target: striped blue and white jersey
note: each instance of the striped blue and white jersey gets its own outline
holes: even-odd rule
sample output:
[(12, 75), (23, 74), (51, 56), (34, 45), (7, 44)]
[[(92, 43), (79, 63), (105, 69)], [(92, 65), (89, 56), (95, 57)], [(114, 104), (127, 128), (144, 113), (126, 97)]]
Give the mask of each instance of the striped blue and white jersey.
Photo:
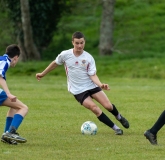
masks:
[(4, 56), (0, 56), (0, 76), (6, 80), (6, 72), (10, 66), (11, 61), (8, 56), (7, 54), (2, 55)]
[(62, 51), (56, 58), (55, 60), (56, 64), (60, 65), (64, 64), (67, 77), (68, 91), (75, 95), (79, 94), (87, 90), (93, 89), (94, 88), (98, 86), (89, 78), (96, 73), (96, 69), (95, 62), (93, 58), (88, 52), (84, 51), (83, 52), (80, 56), (76, 57), (73, 52), (73, 49), (69, 49), (69, 50)]

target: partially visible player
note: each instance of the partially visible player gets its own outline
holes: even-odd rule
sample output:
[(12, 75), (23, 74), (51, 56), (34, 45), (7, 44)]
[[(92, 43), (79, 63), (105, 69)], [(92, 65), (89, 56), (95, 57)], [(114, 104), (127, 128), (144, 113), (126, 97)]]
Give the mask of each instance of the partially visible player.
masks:
[(15, 131), (18, 129), (24, 118), (28, 112), (28, 107), (19, 100), (18, 100), (16, 96), (12, 94), (11, 93), (8, 87), (6, 80), (6, 73), (9, 67), (15, 67), (16, 63), (17, 64), (19, 57), (21, 53), (20, 49), (17, 45), (13, 44), (11, 45), (9, 45), (6, 49), (6, 53), (2, 56), (0, 56), (0, 85), (2, 88), (3, 89), (0, 88), (0, 106), (4, 106), (9, 107), (9, 111), (7, 112), (6, 121), (4, 132), (2, 135), (1, 140), (2, 142), (15, 145), (18, 143), (25, 143), (26, 141), (26, 139), (19, 136), (17, 132)]
[(157, 134), (160, 129), (164, 126), (165, 122), (165, 110), (164, 110), (159, 117), (155, 123), (149, 130), (145, 131), (144, 135), (149, 141), (152, 145), (157, 145)]
[(94, 59), (88, 52), (84, 51), (85, 42), (85, 38), (83, 34), (80, 32), (76, 32), (72, 35), (72, 39), (73, 49), (66, 50), (61, 52), (56, 58), (53, 62), (51, 62), (48, 66), (43, 72), (39, 73), (36, 74), (36, 79), (37, 77), (38, 81), (47, 74), (58, 66), (64, 64), (67, 76), (68, 87), (68, 91), (72, 93), (77, 101), (86, 108), (93, 112), (100, 121), (114, 130), (116, 135), (123, 135), (123, 131), (107, 117), (95, 102), (93, 99), (94, 99), (98, 102), (106, 109), (115, 116), (118, 121), (126, 128), (129, 128), (129, 124), (127, 120), (120, 114), (114, 104), (111, 104), (111, 103), (106, 95), (103, 91), (104, 90), (110, 90), (109, 85), (104, 83), (101, 83), (96, 73), (96, 68)]

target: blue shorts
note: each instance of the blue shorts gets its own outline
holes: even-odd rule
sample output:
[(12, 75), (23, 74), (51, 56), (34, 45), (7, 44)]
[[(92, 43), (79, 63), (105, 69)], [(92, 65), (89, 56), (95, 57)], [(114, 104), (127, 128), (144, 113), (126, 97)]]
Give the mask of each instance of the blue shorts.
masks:
[(0, 104), (1, 106), (3, 102), (8, 98), (6, 94), (6, 92), (1, 89), (0, 90)]

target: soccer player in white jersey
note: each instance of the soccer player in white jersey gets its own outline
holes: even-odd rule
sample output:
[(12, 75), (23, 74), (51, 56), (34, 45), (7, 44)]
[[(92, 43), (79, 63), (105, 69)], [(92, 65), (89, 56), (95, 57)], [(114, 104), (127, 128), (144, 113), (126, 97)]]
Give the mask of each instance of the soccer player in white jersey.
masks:
[(111, 104), (111, 103), (106, 95), (103, 91), (104, 90), (110, 90), (108, 84), (101, 83), (96, 73), (96, 68), (94, 59), (88, 52), (84, 51), (85, 42), (85, 38), (83, 34), (82, 33), (77, 31), (72, 36), (72, 40), (73, 48), (68, 50), (63, 51), (58, 55), (54, 61), (50, 63), (46, 69), (42, 72), (36, 74), (36, 79), (37, 77), (38, 81), (47, 74), (58, 66), (64, 64), (66, 72), (67, 78), (68, 87), (68, 91), (72, 93), (77, 101), (86, 108), (92, 111), (100, 121), (110, 127), (114, 130), (116, 135), (123, 135), (123, 131), (107, 117), (99, 107), (93, 100), (94, 99), (98, 102), (106, 109), (113, 114), (116, 118), (125, 128), (129, 128), (129, 123), (118, 111), (114, 104)]
[(20, 53), (20, 49), (17, 45), (13, 44), (11, 45), (9, 45), (6, 49), (6, 53), (2, 56), (0, 56), (0, 87), (1, 85), (0, 92), (0, 106), (5, 106), (9, 107), (9, 111), (7, 112), (5, 128), (1, 138), (1, 141), (5, 143), (10, 144), (16, 145), (18, 143), (25, 143), (26, 141), (27, 140), (23, 138), (19, 136), (19, 135), (16, 131), (22, 122), (23, 119), (28, 112), (28, 107), (19, 100), (18, 100), (16, 96), (12, 94), (11, 93), (8, 87), (6, 80), (6, 73), (9, 67), (15, 67), (16, 63), (17, 64), (21, 51)]

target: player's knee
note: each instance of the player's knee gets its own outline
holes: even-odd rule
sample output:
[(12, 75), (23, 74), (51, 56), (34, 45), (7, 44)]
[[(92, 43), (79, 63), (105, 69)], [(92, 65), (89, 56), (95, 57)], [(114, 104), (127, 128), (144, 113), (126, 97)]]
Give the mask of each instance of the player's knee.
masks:
[(96, 114), (95, 115), (101, 114), (100, 113), (100, 108), (95, 105), (94, 104), (91, 108), (92, 112)]
[(26, 106), (25, 109), (28, 114), (28, 112), (29, 109), (27, 105), (24, 106)]
[(25, 114), (27, 114), (29, 109), (28, 110), (28, 106), (27, 105), (23, 105), (22, 109), (23, 109)]
[(108, 111), (112, 111), (113, 109), (113, 105), (111, 103), (109, 104), (104, 105), (104, 109), (105, 107)]
[(110, 108), (108, 108), (112, 111), (113, 110), (113, 106), (114, 105), (110, 104)]

